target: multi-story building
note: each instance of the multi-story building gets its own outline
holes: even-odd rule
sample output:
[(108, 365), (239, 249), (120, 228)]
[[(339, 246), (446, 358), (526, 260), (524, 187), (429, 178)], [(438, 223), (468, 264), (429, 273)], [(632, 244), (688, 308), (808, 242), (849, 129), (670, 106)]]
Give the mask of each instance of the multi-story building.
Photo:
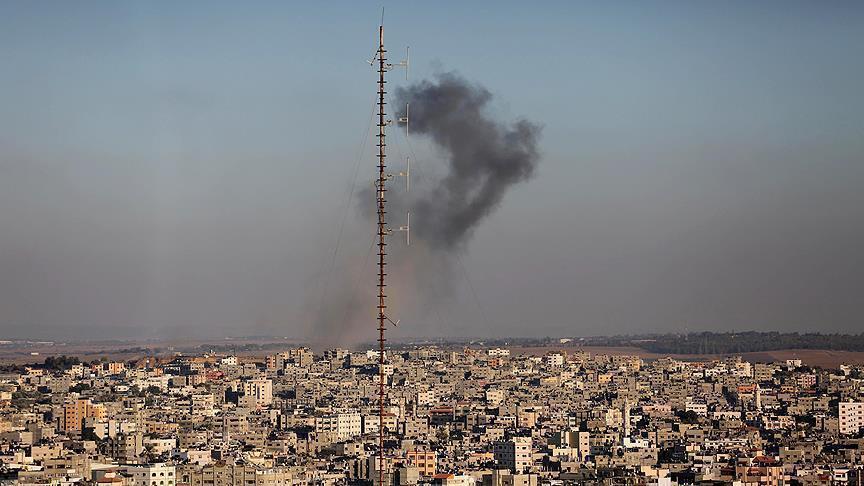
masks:
[(777, 369), (776, 365), (768, 363), (756, 363), (753, 368), (754, 372), (754, 381), (757, 383), (771, 382), (775, 373)]
[(496, 443), (493, 448), (494, 460), (498, 465), (511, 470), (511, 472), (520, 473), (525, 471), (532, 463), (532, 445), (530, 437), (515, 437), (510, 440)]
[(430, 451), (412, 450), (405, 453), (407, 464), (417, 468), (420, 475), (425, 476), (431, 476), (436, 473), (437, 457), (435, 451)]
[(795, 377), (795, 380), (799, 388), (811, 388), (815, 386), (817, 382), (817, 378), (815, 374), (811, 373), (802, 373)]
[(104, 420), (105, 416), (105, 407), (101, 404), (94, 404), (88, 399), (72, 399), (64, 402), (62, 414), (59, 418), (58, 428), (65, 432), (81, 432), (85, 418), (93, 418), (97, 420)]
[(156, 464), (125, 465), (119, 468), (123, 476), (126, 477), (126, 486), (173, 486), (176, 484), (175, 471), (175, 466), (160, 463)]
[(252, 400), (255, 405), (259, 407), (265, 407), (270, 405), (273, 401), (272, 388), (272, 380), (264, 378), (260, 378), (256, 379), (252, 379), (244, 382), (243, 387), (244, 396)]
[(858, 434), (864, 425), (864, 402), (859, 402), (847, 401), (845, 402), (840, 402), (838, 406), (839, 424), (839, 430), (841, 434), (850, 435)]
[(565, 361), (564, 355), (560, 353), (551, 353), (544, 356), (543, 361), (546, 366), (555, 367), (559, 367), (563, 365)]
[(361, 435), (363, 431), (361, 414), (357, 411), (342, 411), (336, 413), (326, 414), (315, 418), (315, 429), (317, 433), (328, 432), (334, 434), (339, 441)]
[(220, 461), (209, 465), (199, 466), (193, 464), (181, 466), (178, 472), (179, 484), (183, 486), (291, 486), (293, 478), (291, 472), (283, 468), (265, 468), (249, 464), (228, 463)]

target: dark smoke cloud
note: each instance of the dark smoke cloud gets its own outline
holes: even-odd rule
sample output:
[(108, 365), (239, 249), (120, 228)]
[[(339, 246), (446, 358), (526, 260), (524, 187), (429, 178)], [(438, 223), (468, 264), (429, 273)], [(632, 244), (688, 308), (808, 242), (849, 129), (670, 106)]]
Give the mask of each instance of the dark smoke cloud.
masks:
[[(470, 237), (477, 225), (497, 207), (510, 187), (532, 177), (539, 159), (537, 144), (541, 129), (538, 125), (523, 119), (511, 124), (496, 120), (489, 114), (487, 108), (493, 96), (485, 87), (472, 83), (453, 73), (440, 74), (432, 81), (426, 80), (396, 91), (396, 105), (403, 107), (410, 103), (410, 133), (428, 136), (447, 156), (447, 171), (443, 177), (422, 189), (419, 196), (415, 192), (411, 194), (411, 211), (416, 214), (414, 234), (433, 248), (447, 250), (462, 246)], [(403, 109), (399, 117), (406, 116)]]
[[(395, 91), (394, 105), (403, 107), (396, 117), (405, 117), (404, 106), (410, 104), (410, 137), (427, 137), (444, 156), (444, 164), (440, 167), (428, 165), (438, 159), (423, 159), (415, 162), (410, 194), (393, 183), (388, 192), (388, 223), (391, 228), (403, 224), (405, 211), (411, 210), (412, 236), (411, 247), (406, 247), (395, 233), (388, 247), (389, 261), (388, 312), (396, 317), (433, 319), (443, 327), (438, 332), (454, 334), (465, 333), (442, 311), (461, 275), (454, 272), (457, 252), (463, 251), (474, 230), (499, 204), (511, 186), (532, 178), (539, 160), (538, 149), (539, 126), (524, 119), (509, 123), (495, 119), (489, 111), (493, 96), (487, 89), (452, 73), (446, 73)], [(375, 327), (373, 297), (370, 284), (357, 286), (345, 279), (332, 286), (332, 297), (314, 322), (313, 338), (319, 341), (356, 342), (364, 337), (367, 341)], [(376, 218), (375, 190), (368, 186), (359, 193), (359, 210), (370, 223)], [(372, 268), (365, 268), (371, 277), (362, 283), (371, 283)]]

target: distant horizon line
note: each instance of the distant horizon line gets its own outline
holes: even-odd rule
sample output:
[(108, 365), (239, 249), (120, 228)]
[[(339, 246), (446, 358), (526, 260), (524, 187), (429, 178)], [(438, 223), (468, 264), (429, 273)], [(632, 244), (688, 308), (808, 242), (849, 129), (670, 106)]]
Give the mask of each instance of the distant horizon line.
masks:
[[(389, 342), (400, 344), (410, 344), (423, 341), (432, 342), (456, 343), (492, 341), (497, 342), (510, 340), (520, 342), (551, 340), (586, 340), (615, 338), (622, 339), (630, 339), (713, 334), (718, 335), (753, 334), (801, 335), (842, 336), (860, 336), (864, 333), (839, 332), (763, 330), (745, 330), (723, 331), (713, 330), (630, 333), (571, 335), (521, 336), (510, 335), (500, 336), (407, 336), (388, 339)], [(273, 334), (251, 334), (247, 335), (220, 335), (200, 336), (196, 335), (165, 337), (128, 337), (80, 338), (12, 337), (0, 338), (0, 346), (10, 344), (34, 344), (51, 345), (113, 343), (125, 343), (129, 344), (142, 343), (165, 343), (191, 341), (206, 343), (246, 341), (266, 341), (270, 342), (281, 341), (294, 344), (321, 345), (320, 341), (303, 337), (282, 336)], [(362, 345), (366, 342), (359, 342), (354, 345)]]

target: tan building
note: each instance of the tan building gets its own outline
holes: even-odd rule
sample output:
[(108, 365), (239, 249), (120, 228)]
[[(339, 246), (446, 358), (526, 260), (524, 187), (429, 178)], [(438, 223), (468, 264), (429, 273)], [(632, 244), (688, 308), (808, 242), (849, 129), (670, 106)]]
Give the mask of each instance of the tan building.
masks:
[(279, 468), (269, 469), (263, 469), (247, 464), (227, 464), (222, 461), (201, 467), (194, 465), (188, 465), (180, 466), (178, 484), (185, 486), (268, 486), (291, 485), (293, 476), (288, 470)]
[(496, 443), (493, 449), (494, 459), (497, 464), (514, 472), (522, 472), (532, 464), (532, 445), (530, 437), (515, 437), (509, 441)]
[(102, 367), (103, 374), (112, 375), (120, 374), (124, 372), (126, 368), (125, 363), (121, 362), (110, 362), (108, 363), (104, 363)]
[(175, 466), (162, 464), (142, 464), (138, 465), (126, 465), (119, 468), (118, 469), (126, 479), (126, 485), (131, 486), (174, 486), (176, 482), (175, 471)]
[(73, 476), (79, 476), (85, 479), (90, 479), (92, 460), (85, 454), (71, 454), (64, 457), (56, 458), (47, 458), (42, 461), (42, 470), (26, 471), (19, 472), (18, 479), (18, 484), (33, 483), (48, 483), (52, 480), (59, 480), (66, 477)]
[(408, 465), (416, 467), (420, 475), (425, 476), (433, 476), (436, 472), (437, 464), (437, 460), (435, 452), (429, 451), (416, 451), (408, 451), (406, 454), (406, 461)]
[(94, 418), (98, 421), (105, 420), (106, 412), (104, 405), (100, 404), (94, 404), (88, 399), (76, 399), (65, 402), (63, 406), (63, 412), (59, 420), (59, 429), (65, 432), (81, 432), (85, 418)]

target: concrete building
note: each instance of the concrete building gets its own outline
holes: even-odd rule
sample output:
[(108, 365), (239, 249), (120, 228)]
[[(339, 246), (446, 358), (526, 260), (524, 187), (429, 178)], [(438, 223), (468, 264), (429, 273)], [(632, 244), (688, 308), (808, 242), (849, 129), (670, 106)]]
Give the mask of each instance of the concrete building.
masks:
[(287, 486), (292, 484), (293, 477), (289, 470), (281, 468), (264, 468), (249, 464), (227, 463), (221, 461), (203, 466), (191, 465), (181, 466), (178, 472), (180, 479), (180, 484), (186, 486)]
[(341, 412), (328, 414), (315, 418), (315, 430), (319, 433), (333, 433), (338, 441), (352, 438), (363, 434), (363, 426), (361, 414), (357, 411), (343, 411)]
[(81, 432), (83, 427), (83, 423), (86, 418), (93, 418), (99, 421), (104, 420), (105, 416), (105, 409), (103, 405), (98, 404), (94, 404), (88, 399), (74, 399), (68, 401), (63, 404), (63, 410), (60, 418), (59, 429), (65, 432)]
[(175, 466), (163, 464), (142, 464), (140, 465), (128, 465), (120, 466), (118, 469), (126, 479), (126, 486), (174, 486), (176, 483), (175, 470)]
[(272, 380), (263, 378), (259, 378), (246, 381), (243, 384), (244, 397), (250, 397), (258, 407), (265, 407), (270, 405), (273, 401), (272, 390)]
[(850, 401), (846, 402), (840, 402), (838, 406), (839, 410), (839, 430), (841, 434), (850, 435), (858, 434), (862, 427), (864, 427), (864, 402), (857, 402)]
[(423, 476), (433, 476), (436, 472), (437, 459), (434, 451), (423, 451), (415, 450), (406, 452), (406, 461), (409, 465), (417, 468), (419, 474)]
[(498, 465), (508, 469), (515, 473), (521, 473), (532, 464), (532, 450), (530, 437), (515, 437), (509, 441), (499, 442), (494, 445), (493, 450), (494, 460)]

